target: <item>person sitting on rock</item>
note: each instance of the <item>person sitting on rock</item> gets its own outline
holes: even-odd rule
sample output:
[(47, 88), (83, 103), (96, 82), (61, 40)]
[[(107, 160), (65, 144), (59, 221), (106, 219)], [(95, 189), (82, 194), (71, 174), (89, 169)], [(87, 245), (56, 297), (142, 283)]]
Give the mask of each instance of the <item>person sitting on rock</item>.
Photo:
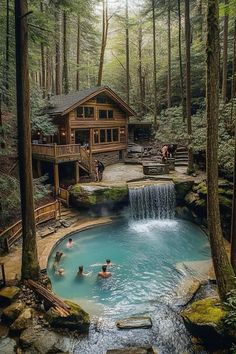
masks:
[(109, 273), (107, 270), (107, 266), (105, 265), (102, 266), (102, 271), (98, 273), (98, 277), (105, 278), (107, 278), (111, 276), (112, 275), (110, 271)]

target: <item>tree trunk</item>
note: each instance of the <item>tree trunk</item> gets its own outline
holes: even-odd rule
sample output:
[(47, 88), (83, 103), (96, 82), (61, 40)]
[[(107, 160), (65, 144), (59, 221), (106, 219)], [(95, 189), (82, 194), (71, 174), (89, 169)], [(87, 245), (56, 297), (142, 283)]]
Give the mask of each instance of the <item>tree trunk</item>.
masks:
[(98, 75), (98, 79), (97, 86), (101, 86), (102, 82), (103, 68), (104, 62), (104, 58), (107, 41), (108, 29), (109, 24), (108, 17), (108, 11), (107, 0), (103, 0), (103, 20), (102, 39), (101, 49), (100, 58)]
[(67, 33), (67, 14), (65, 10), (63, 13), (63, 73), (62, 77), (63, 85), (63, 90), (66, 95), (69, 91), (69, 83), (68, 64), (68, 52)]
[(167, 88), (167, 107), (170, 108), (171, 106), (171, 21), (170, 4), (170, 0), (168, 0), (168, 37), (168, 71)]
[(189, 4), (189, 0), (185, 0), (185, 31), (186, 53), (186, 114), (187, 122), (188, 144), (188, 173), (192, 173), (193, 171), (193, 157), (192, 138), (192, 134), (191, 113), (191, 66), (190, 61), (191, 63), (190, 46), (191, 42), (190, 29), (190, 17)]
[(140, 102), (140, 106), (139, 104), (140, 110), (140, 114), (143, 115), (144, 107), (144, 83), (142, 73), (142, 40), (143, 36), (142, 31), (142, 25), (141, 20), (139, 25), (138, 32), (138, 70), (139, 84)]
[(9, 42), (10, 34), (9, 15), (9, 10), (10, 12), (9, 4), (9, 0), (7, 0), (6, 3), (6, 48), (5, 57), (6, 61), (5, 74), (5, 103), (8, 104), (9, 102)]
[[(45, 53), (44, 44), (41, 42), (40, 46), (41, 48), (41, 79), (42, 77), (41, 86), (43, 93), (43, 98), (47, 97), (46, 96), (46, 72), (45, 57)], [(43, 11), (43, 4), (41, 0), (40, 5), (40, 9), (42, 13)]]
[(232, 210), (231, 229), (231, 263), (233, 267), (233, 268), (236, 275), (236, 122), (235, 125), (235, 142), (234, 161), (234, 172), (233, 191), (233, 195)]
[(213, 263), (220, 297), (222, 301), (225, 301), (228, 292), (232, 290), (235, 285), (233, 268), (230, 265), (224, 246), (220, 220), (218, 189), (218, 129), (219, 107), (219, 101), (218, 97), (219, 89), (219, 15), (218, 0), (208, 0), (207, 29), (207, 77), (206, 81), (207, 125), (207, 158), (206, 162), (207, 172), (207, 188), (208, 186), (207, 201), (208, 227)]
[(203, 41), (203, 11), (202, 0), (199, 0), (198, 12), (199, 16), (199, 27), (200, 37), (200, 41)]
[[(231, 100), (233, 100), (236, 96), (236, 19), (234, 22), (234, 31), (233, 48), (233, 55), (232, 68), (232, 72), (231, 89)], [(231, 119), (233, 122), (233, 117)]]
[(184, 89), (184, 80), (183, 73), (182, 54), (182, 32), (181, 13), (180, 0), (178, 0), (178, 43), (179, 57), (179, 61), (180, 79), (181, 99), (183, 119), (183, 122), (185, 122), (186, 118), (186, 103)]
[(129, 9), (128, 0), (126, 0), (126, 100), (129, 105), (130, 101), (130, 61), (129, 44)]
[(156, 131), (157, 127), (157, 78), (156, 59), (156, 33), (155, 14), (155, 2), (156, 1), (152, 0), (152, 19), (153, 37), (153, 78), (154, 96), (154, 128)]
[[(225, 104), (227, 97), (227, 77), (228, 69), (227, 65), (228, 55), (228, 15), (226, 11), (225, 10), (224, 21), (223, 42), (223, 54), (222, 73), (222, 99)], [(229, 5), (228, 4), (228, 0), (225, 0), (225, 6)]]
[(81, 36), (81, 32), (80, 25), (81, 27), (80, 20), (80, 16), (78, 16), (77, 27), (77, 62), (76, 79), (76, 90), (79, 91), (80, 87), (80, 46)]
[(29, 83), (28, 60), (28, 30), (27, 17), (28, 9), (27, 0), (15, 0), (15, 28), (16, 50), (16, 78), (17, 100), (17, 113), (18, 135), (18, 148), (19, 170), (20, 181), (21, 203), (22, 225), (23, 242), (22, 249), (22, 269), (21, 273), (22, 279), (39, 279), (39, 267), (37, 251), (36, 236), (33, 193), (32, 166), (31, 141), (31, 133), (29, 109)]
[(60, 23), (60, 13), (58, 9), (56, 9), (55, 16), (55, 35), (56, 39), (55, 48), (55, 85), (56, 95), (60, 95), (61, 93), (61, 41), (60, 28), (61, 30)]

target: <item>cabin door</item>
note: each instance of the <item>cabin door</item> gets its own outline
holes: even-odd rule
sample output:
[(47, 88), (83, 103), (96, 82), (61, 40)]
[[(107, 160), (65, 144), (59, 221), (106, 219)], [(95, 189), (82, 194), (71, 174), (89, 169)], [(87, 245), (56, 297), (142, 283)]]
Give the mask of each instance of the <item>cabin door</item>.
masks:
[(87, 147), (89, 146), (90, 138), (90, 131), (87, 129), (78, 129), (76, 130), (75, 131), (75, 144), (81, 144), (81, 146), (85, 146)]

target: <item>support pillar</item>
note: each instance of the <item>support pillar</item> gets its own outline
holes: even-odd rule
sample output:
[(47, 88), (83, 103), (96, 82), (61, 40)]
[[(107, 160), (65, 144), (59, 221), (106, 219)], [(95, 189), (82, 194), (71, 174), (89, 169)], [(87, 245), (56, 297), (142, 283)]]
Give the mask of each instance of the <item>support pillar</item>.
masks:
[(93, 171), (93, 167), (92, 154), (93, 137), (93, 129), (90, 129), (90, 134), (89, 149), (89, 154), (90, 170), (90, 175), (91, 175)]
[(41, 161), (39, 160), (37, 160), (37, 173), (38, 177), (41, 177), (42, 176)]
[(75, 183), (79, 183), (80, 176), (79, 173), (79, 163), (77, 160), (75, 163)]
[(58, 164), (56, 163), (54, 163), (54, 184), (55, 196), (58, 196), (59, 190), (59, 171)]

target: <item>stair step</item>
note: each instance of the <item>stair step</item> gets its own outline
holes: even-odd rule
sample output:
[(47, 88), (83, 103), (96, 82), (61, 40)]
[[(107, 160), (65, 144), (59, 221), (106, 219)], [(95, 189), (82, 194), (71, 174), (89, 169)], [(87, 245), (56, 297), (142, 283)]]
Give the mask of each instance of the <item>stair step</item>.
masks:
[(188, 162), (177, 162), (176, 161), (175, 166), (188, 166)]
[(175, 163), (178, 162), (188, 162), (188, 159), (186, 158), (180, 158), (182, 159), (177, 159), (176, 158)]
[(187, 151), (189, 150), (185, 147), (178, 147), (176, 151), (178, 152), (179, 151)]

